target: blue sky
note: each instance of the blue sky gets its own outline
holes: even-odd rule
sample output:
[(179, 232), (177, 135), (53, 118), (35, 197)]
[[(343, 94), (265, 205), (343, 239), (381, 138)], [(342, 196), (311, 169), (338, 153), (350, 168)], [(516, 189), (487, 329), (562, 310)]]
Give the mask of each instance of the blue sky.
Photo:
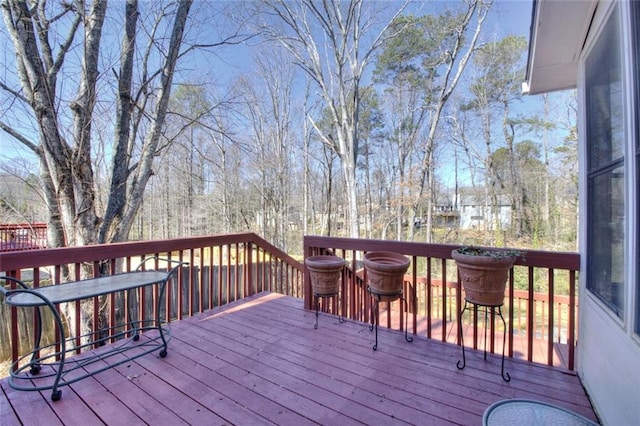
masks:
[[(528, 0), (495, 0), (491, 14), (486, 26), (487, 30), (486, 34), (494, 33), (499, 37), (509, 34), (524, 35), (528, 40), (530, 24), (532, 2)], [(27, 151), (4, 132), (0, 131), (0, 163), (20, 155), (32, 157), (29, 151)], [(227, 75), (235, 75), (234, 69), (238, 71), (249, 65), (251, 61), (242, 60), (238, 61), (239, 57), (238, 52), (244, 49), (228, 49), (224, 56), (230, 61), (234, 61), (238, 65), (232, 65), (226, 71)], [(417, 2), (414, 6), (419, 10), (423, 6), (430, 9), (434, 6), (445, 6), (447, 2)], [(3, 54), (5, 62), (13, 54), (5, 46)], [(4, 39), (0, 45), (7, 46), (6, 35), (4, 29), (0, 33), (0, 38)], [(529, 108), (533, 108), (538, 101), (530, 98), (526, 103), (532, 104)], [(33, 124), (24, 123), (28, 126)], [(245, 69), (241, 71), (249, 71)]]

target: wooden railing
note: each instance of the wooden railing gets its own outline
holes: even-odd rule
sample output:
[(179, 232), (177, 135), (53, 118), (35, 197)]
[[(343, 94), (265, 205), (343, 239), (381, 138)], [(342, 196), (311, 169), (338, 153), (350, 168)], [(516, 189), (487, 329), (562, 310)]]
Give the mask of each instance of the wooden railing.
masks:
[[(297, 297), (303, 297), (303, 265), (298, 261), (253, 233), (246, 233), (194, 238), (137, 242), (0, 253), (0, 274), (16, 277), (35, 287), (58, 284), (68, 281), (113, 274), (134, 270), (146, 256), (155, 256), (186, 262), (190, 264), (180, 270), (178, 276), (167, 289), (166, 305), (167, 319), (180, 319), (262, 291), (276, 292)], [(14, 362), (21, 353), (26, 353), (33, 341), (34, 315), (27, 309), (8, 308), (0, 302), (0, 360), (10, 359)], [(98, 334), (122, 322), (122, 295), (93, 301), (90, 313), (79, 303), (67, 310), (75, 314), (66, 317), (69, 329), (81, 330), (83, 320), (88, 318), (92, 328), (90, 332)], [(149, 291), (138, 302), (139, 312), (148, 312), (157, 293)], [(44, 332), (44, 343), (53, 343), (53, 323), (47, 323)], [(21, 342), (14, 345), (8, 342)]]
[[(303, 298), (306, 308), (314, 309), (309, 279), (302, 263), (252, 233), (202, 237), (0, 253), (0, 275), (14, 276), (35, 286), (58, 284), (63, 282), (133, 270), (143, 258), (152, 255), (188, 262), (168, 289), (166, 311), (170, 320), (180, 319), (262, 291), (270, 291)], [(339, 297), (323, 305), (321, 309), (360, 321), (369, 322), (371, 303), (364, 284), (366, 278), (360, 260), (365, 252), (377, 250), (394, 251), (408, 256), (412, 261), (405, 281), (405, 294), (409, 300), (409, 331), (417, 335), (457, 344), (457, 317), (464, 300), (450, 251), (459, 246), (308, 236), (303, 239), (305, 256), (331, 252), (348, 260)], [(532, 251), (516, 263), (510, 275), (504, 311), (507, 318), (507, 356), (550, 365), (564, 365), (573, 371), (576, 336), (578, 254)], [(33, 338), (34, 315), (24, 309), (8, 309), (0, 303), (0, 359), (16, 359), (29, 348)], [(88, 314), (94, 334), (111, 327), (121, 319), (121, 297), (94, 302)], [(387, 305), (380, 326), (406, 329), (404, 306), (396, 301)], [(476, 348), (481, 347), (483, 328), (471, 310), (463, 322), (474, 337), (464, 343)], [(502, 353), (502, 326), (492, 318), (490, 325), (490, 351)], [(80, 329), (81, 314), (73, 314), (67, 318), (68, 324)], [(143, 297), (138, 302), (141, 313), (153, 305)], [(515, 290), (515, 281), (526, 283), (526, 290)], [(565, 288), (567, 295), (556, 295), (556, 288)], [(564, 364), (558, 360), (558, 350), (566, 357)], [(74, 306), (71, 312), (81, 312), (81, 306)], [(543, 295), (535, 288), (548, 288)], [(151, 290), (146, 296), (156, 297)]]
[[(457, 269), (450, 252), (461, 246), (308, 236), (304, 240), (304, 256), (332, 254), (346, 258), (348, 266), (343, 275), (342, 287), (338, 297), (324, 302), (323, 310), (340, 314), (345, 318), (370, 322), (371, 299), (366, 292), (366, 279), (361, 260), (365, 252), (382, 250), (400, 253), (410, 258), (411, 264), (405, 278), (404, 295), (408, 302), (409, 318), (406, 325), (404, 304), (399, 301), (388, 303), (380, 325), (403, 330), (407, 327), (410, 333), (447, 342), (459, 344), (458, 331), (458, 313), (462, 310), (464, 295), (457, 277)], [(577, 339), (577, 275), (579, 268), (579, 254), (571, 253), (524, 250), (525, 258), (519, 258), (510, 273), (503, 310), (507, 325), (506, 331), (496, 316), (489, 319), (487, 351), (502, 354), (502, 334), (506, 332), (506, 356), (574, 370), (575, 347)], [(481, 315), (472, 309), (466, 312), (462, 322), (465, 333), (465, 345), (478, 349), (484, 349), (484, 328)], [(313, 310), (314, 304), (309, 277), (305, 274), (305, 307)], [(515, 282), (526, 290), (516, 290)], [(562, 288), (563, 295), (556, 294)]]
[(22, 223), (20, 224), (0, 224), (0, 252), (12, 251), (31, 250), (35, 249), (46, 248), (47, 244), (47, 223)]

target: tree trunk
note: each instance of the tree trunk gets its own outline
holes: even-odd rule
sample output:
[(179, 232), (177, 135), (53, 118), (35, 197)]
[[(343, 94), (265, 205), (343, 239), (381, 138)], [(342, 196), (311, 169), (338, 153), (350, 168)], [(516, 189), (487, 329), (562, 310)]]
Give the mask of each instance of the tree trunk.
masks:
[[(143, 198), (143, 192), (150, 177), (153, 173), (153, 161), (156, 155), (165, 121), (175, 68), (178, 60), (185, 26), (192, 0), (181, 0), (178, 4), (166, 58), (162, 69), (157, 103), (151, 122), (151, 128), (147, 134), (141, 151), (142, 155), (136, 167), (131, 166), (131, 152), (126, 147), (131, 147), (122, 126), (117, 136), (116, 151), (120, 156), (114, 156), (111, 186), (111, 193), (105, 214), (105, 221), (100, 230), (99, 242), (117, 242), (126, 240)], [(136, 1), (130, 0), (127, 4), (127, 24), (122, 46), (124, 58), (131, 54), (129, 50), (133, 45), (129, 31), (136, 27), (134, 22), (137, 17), (137, 13), (135, 9)], [(128, 93), (132, 82), (125, 77), (120, 90), (122, 114), (127, 114), (129, 110), (123, 107), (128, 98)], [(119, 118), (120, 125), (129, 127), (131, 120), (131, 116)], [(123, 66), (128, 66), (128, 60)], [(128, 68), (122, 70), (128, 72)], [(118, 161), (124, 157), (124, 161)]]

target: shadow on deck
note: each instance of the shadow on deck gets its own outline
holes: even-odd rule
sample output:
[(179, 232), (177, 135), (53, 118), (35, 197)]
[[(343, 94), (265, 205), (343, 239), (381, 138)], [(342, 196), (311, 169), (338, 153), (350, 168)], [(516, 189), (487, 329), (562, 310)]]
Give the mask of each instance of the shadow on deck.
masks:
[(596, 416), (577, 376), (562, 370), (507, 358), (505, 368), (513, 379), (507, 383), (500, 378), (500, 358), (490, 354), (485, 362), (480, 351), (467, 350), (467, 367), (458, 371), (456, 364), (461, 354), (458, 346), (414, 336), (414, 342), (407, 343), (402, 332), (379, 328), (379, 350), (373, 351), (374, 336), (367, 324), (350, 321), (340, 324), (336, 316), (321, 314), (318, 329), (313, 329), (315, 312), (303, 310), (303, 300), (271, 293), (261, 294), (172, 324), (172, 335), (168, 356), (162, 360), (154, 353), (63, 388), (62, 400), (52, 403), (49, 392), (20, 392), (9, 388), (6, 377), (0, 381), (0, 425), (25, 424), (169, 424), (274, 424), (283, 425), (327, 424), (332, 425), (373, 424), (480, 424), (484, 410), (492, 403), (507, 398), (528, 398), (547, 402), (566, 408), (593, 420)]

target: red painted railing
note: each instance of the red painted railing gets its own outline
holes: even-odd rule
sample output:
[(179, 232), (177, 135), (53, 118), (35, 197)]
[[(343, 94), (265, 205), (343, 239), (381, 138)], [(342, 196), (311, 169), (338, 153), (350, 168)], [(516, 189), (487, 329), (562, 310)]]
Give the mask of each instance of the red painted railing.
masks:
[[(371, 298), (367, 295), (361, 259), (366, 252), (380, 250), (393, 251), (408, 256), (412, 261), (405, 278), (404, 295), (408, 301), (409, 319), (405, 325), (404, 304), (399, 301), (384, 304), (388, 314), (384, 316), (382, 326), (405, 329), (414, 334), (458, 344), (458, 315), (464, 302), (464, 295), (457, 277), (457, 269), (450, 252), (459, 246), (447, 245), (307, 236), (304, 245), (305, 256), (331, 253), (346, 258), (348, 266), (343, 275), (343, 285), (337, 298), (325, 301), (324, 310), (340, 314), (344, 317), (360, 321), (370, 322)], [(512, 357), (573, 370), (577, 337), (577, 275), (579, 268), (579, 254), (525, 250), (525, 258), (519, 258), (510, 273), (503, 310), (507, 324), (506, 355)], [(484, 329), (481, 315), (468, 308), (462, 321), (465, 332), (465, 345), (480, 349), (484, 349)], [(503, 327), (496, 314), (489, 322), (487, 351), (502, 354)], [(314, 304), (308, 274), (305, 274), (305, 307), (312, 310)], [(516, 281), (526, 286), (526, 290), (515, 290)], [(563, 289), (566, 294), (557, 296), (556, 289)], [(544, 292), (533, 290), (539, 288), (548, 289)], [(471, 334), (471, 341), (466, 337)]]
[(23, 223), (21, 224), (0, 224), (0, 252), (38, 249), (47, 247), (47, 225), (44, 223)]
[[(302, 263), (252, 233), (202, 237), (0, 253), (0, 271), (36, 286), (58, 284), (66, 281), (111, 274), (135, 269), (141, 259), (151, 255), (189, 262), (189, 266), (182, 269), (168, 290), (166, 309), (171, 319), (179, 319), (263, 291), (271, 291), (304, 298), (307, 309), (314, 309), (309, 280)], [(405, 280), (405, 295), (409, 295), (409, 331), (417, 335), (457, 344), (457, 317), (463, 298), (450, 252), (458, 246), (308, 236), (304, 238), (304, 256), (331, 252), (348, 260), (339, 297), (324, 304), (321, 309), (331, 312), (341, 313), (343, 317), (366, 322), (370, 320), (371, 301), (367, 294), (360, 260), (364, 252), (378, 250), (394, 251), (408, 256), (412, 262)], [(559, 348), (566, 353), (566, 367), (573, 371), (576, 336), (578, 254), (572, 253), (526, 251), (525, 259), (519, 259), (510, 276), (504, 312), (507, 318), (507, 355), (554, 366), (560, 364), (555, 353)], [(26, 350), (32, 338), (33, 314), (27, 310), (7, 309), (3, 304), (0, 308), (0, 322), (10, 326), (0, 328), (0, 342), (22, 342), (10, 346), (13, 351), (7, 355), (9, 344), (0, 347), (0, 359), (17, 359), (21, 345)], [(124, 295), (94, 302), (90, 313), (92, 332), (98, 333), (120, 322), (118, 303)], [(387, 307), (388, 314), (382, 317), (381, 326), (405, 329), (404, 305), (393, 301)], [(469, 345), (477, 348), (482, 342), (482, 330), (471, 311), (462, 323), (474, 334)], [(501, 326), (491, 319), (489, 351), (502, 353)], [(140, 313), (152, 306), (156, 292), (148, 291), (149, 300), (142, 296), (139, 301)], [(73, 315), (67, 320), (79, 330), (81, 320), (80, 315)], [(515, 280), (527, 283), (527, 291), (515, 290)], [(566, 296), (555, 295), (555, 288), (567, 288)], [(542, 295), (533, 290), (542, 287), (549, 289)], [(72, 311), (81, 312), (81, 307), (77, 304)], [(99, 325), (106, 320), (104, 328)]]
[[(180, 239), (124, 243), (0, 253), (0, 275), (9, 275), (22, 280), (35, 287), (134, 270), (145, 257), (154, 255), (159, 257), (188, 262), (188, 266), (182, 268), (167, 290), (165, 311), (170, 319), (180, 319), (262, 291), (276, 292), (302, 298), (303, 284), (303, 265), (299, 262), (255, 234), (245, 233)], [(28, 309), (8, 308), (0, 302), (0, 321), (10, 327), (0, 327), (0, 342), (5, 342), (0, 349), (0, 361), (8, 358), (15, 361), (21, 353), (26, 353), (32, 341), (34, 316)], [(122, 323), (122, 299), (128, 295), (112, 295), (100, 300), (94, 300), (90, 312), (86, 314), (86, 307), (78, 302), (68, 310), (75, 313), (66, 318), (70, 328), (81, 329), (82, 317), (89, 318), (93, 333), (98, 334)], [(156, 290), (147, 292), (139, 298), (138, 312), (146, 312), (150, 309), (157, 294)], [(46, 324), (43, 344), (51, 344), (54, 335), (53, 323)]]

